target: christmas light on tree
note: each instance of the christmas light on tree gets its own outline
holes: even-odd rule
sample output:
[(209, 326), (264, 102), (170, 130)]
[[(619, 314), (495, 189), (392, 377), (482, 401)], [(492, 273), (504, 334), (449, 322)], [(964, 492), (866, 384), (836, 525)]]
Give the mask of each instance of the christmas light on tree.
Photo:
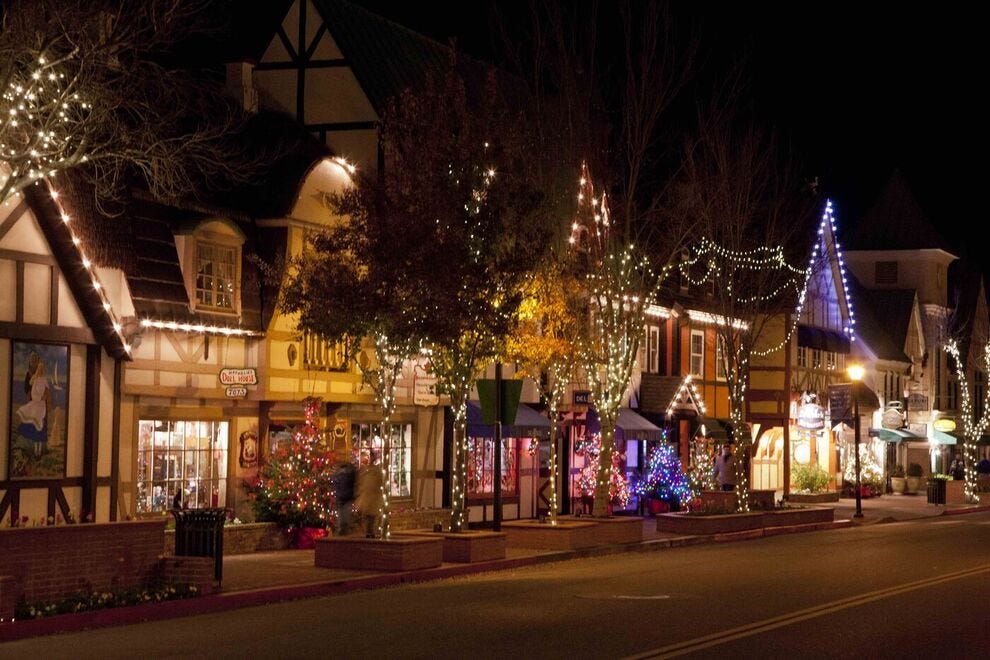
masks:
[[(990, 389), (984, 390), (982, 405), (983, 414), (979, 418), (975, 417), (974, 404), (970, 391), (968, 380), (957, 342), (953, 338), (943, 348), (952, 358), (956, 366), (956, 373), (961, 394), (961, 412), (964, 441), (963, 445), (965, 484), (964, 488), (965, 496), (968, 502), (976, 503), (981, 500), (977, 494), (977, 444), (990, 424)], [(988, 341), (983, 350), (983, 373), (990, 373), (990, 341)]]
[(643, 477), (635, 486), (633, 490), (639, 497), (657, 499), (667, 502), (688, 503), (692, 498), (692, 492), (688, 482), (682, 470), (679, 458), (674, 447), (667, 443), (662, 443), (652, 450), (649, 458), (647, 470)]
[[(577, 486), (581, 496), (585, 498), (598, 497), (600, 492), (599, 486), (601, 473), (600, 462), (602, 457), (601, 446), (601, 437), (598, 433), (585, 444), (584, 454), (586, 458), (586, 462), (577, 481)], [(608, 501), (622, 508), (626, 506), (630, 498), (630, 487), (620, 464), (623, 456), (617, 452), (612, 452), (611, 457), (611, 467), (607, 472), (607, 482), (608, 486), (607, 495)]]

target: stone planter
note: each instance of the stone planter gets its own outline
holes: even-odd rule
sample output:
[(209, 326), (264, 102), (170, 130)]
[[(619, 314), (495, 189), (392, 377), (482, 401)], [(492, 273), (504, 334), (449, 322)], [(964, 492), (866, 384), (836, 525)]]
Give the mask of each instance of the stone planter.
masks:
[(424, 530), (399, 531), (392, 536), (408, 537), (413, 536), (443, 539), (443, 551), (442, 558), (444, 562), (461, 563), (470, 563), (503, 559), (506, 555), (506, 533), (483, 531), (466, 531), (458, 533), (450, 532), (433, 532)]
[(906, 486), (905, 493), (917, 493), (921, 487), (922, 481), (922, 477), (917, 477), (908, 476), (906, 479)]
[(643, 518), (634, 516), (621, 516), (606, 518), (596, 518), (592, 520), (598, 525), (591, 530), (596, 545), (610, 545), (636, 543), (643, 541)]
[(321, 568), (329, 568), (374, 571), (409, 571), (437, 567), (442, 563), (443, 551), (443, 539), (418, 536), (394, 536), (389, 540), (346, 537), (322, 537), (315, 541), (315, 555), (314, 566)]
[(898, 494), (904, 494), (907, 485), (905, 477), (891, 477), (891, 486), (893, 493)]
[(839, 491), (830, 491), (832, 492), (812, 493), (791, 493), (788, 497), (789, 502), (797, 504), (813, 504), (839, 502)]
[(502, 524), (503, 532), (506, 532), (507, 546), (532, 549), (561, 550), (572, 550), (591, 547), (599, 543), (593, 529), (598, 522), (581, 522), (574, 520), (559, 520), (556, 526), (531, 520), (508, 521)]
[(657, 519), (657, 531), (662, 532), (689, 535), (709, 535), (758, 530), (796, 525), (829, 522), (834, 521), (834, 510), (827, 507), (808, 507), (804, 508), (788, 508), (771, 511), (716, 515), (693, 515), (677, 513), (661, 514)]

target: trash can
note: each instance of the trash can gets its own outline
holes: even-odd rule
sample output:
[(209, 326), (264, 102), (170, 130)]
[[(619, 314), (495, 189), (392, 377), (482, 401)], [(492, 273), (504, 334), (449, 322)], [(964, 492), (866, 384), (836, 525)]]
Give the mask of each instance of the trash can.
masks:
[(217, 581), (222, 581), (223, 565), (223, 530), (227, 515), (227, 510), (223, 508), (205, 508), (207, 509), (170, 510), (176, 521), (175, 534), (175, 556), (193, 556), (212, 557), (214, 561), (214, 574)]
[(946, 505), (946, 479), (941, 479), (933, 478), (928, 480), (927, 497), (927, 502), (930, 504), (941, 505)]

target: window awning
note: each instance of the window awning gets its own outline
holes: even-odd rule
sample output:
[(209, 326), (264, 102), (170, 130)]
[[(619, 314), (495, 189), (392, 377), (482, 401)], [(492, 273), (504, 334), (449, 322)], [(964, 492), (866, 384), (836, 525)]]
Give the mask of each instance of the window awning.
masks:
[(962, 440), (962, 437), (952, 433), (935, 430), (934, 429), (931, 441), (938, 444), (947, 445), (956, 445), (958, 440)]
[[(620, 408), (616, 424), (616, 439), (623, 440), (637, 439), (642, 440), (656, 440), (660, 439), (662, 432), (660, 428), (639, 414), (628, 408)], [(586, 424), (588, 432), (599, 433), (601, 427), (596, 411), (592, 409), (587, 412)]]
[(850, 353), (850, 340), (846, 336), (839, 332), (803, 325), (798, 325), (798, 346), (827, 351), (846, 354)]
[[(544, 438), (549, 437), (549, 420), (543, 415), (522, 403), (517, 408), (516, 417), (512, 425), (503, 425), (502, 430), (503, 437), (512, 438), (528, 438), (537, 437)], [(472, 437), (481, 437), (488, 438), (494, 436), (494, 425), (485, 425), (479, 403), (474, 401), (469, 401), (467, 408), (467, 436)]]
[(923, 441), (928, 440), (926, 436), (917, 434), (906, 429), (892, 429), (880, 428), (878, 429), (871, 429), (871, 432), (876, 431), (878, 439), (888, 442), (898, 442), (908, 440), (918, 440)]

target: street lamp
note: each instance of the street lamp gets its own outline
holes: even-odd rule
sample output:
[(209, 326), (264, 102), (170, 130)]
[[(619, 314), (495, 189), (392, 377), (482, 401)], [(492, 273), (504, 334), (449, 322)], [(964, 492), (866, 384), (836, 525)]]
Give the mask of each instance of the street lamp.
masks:
[(859, 398), (859, 386), (865, 372), (864, 367), (858, 364), (851, 364), (847, 369), (847, 373), (852, 382), (851, 387), (854, 404), (854, 427), (855, 465), (855, 492), (856, 510), (853, 518), (863, 518), (861, 500), (861, 468), (859, 452), (860, 440), (860, 418), (858, 406)]

